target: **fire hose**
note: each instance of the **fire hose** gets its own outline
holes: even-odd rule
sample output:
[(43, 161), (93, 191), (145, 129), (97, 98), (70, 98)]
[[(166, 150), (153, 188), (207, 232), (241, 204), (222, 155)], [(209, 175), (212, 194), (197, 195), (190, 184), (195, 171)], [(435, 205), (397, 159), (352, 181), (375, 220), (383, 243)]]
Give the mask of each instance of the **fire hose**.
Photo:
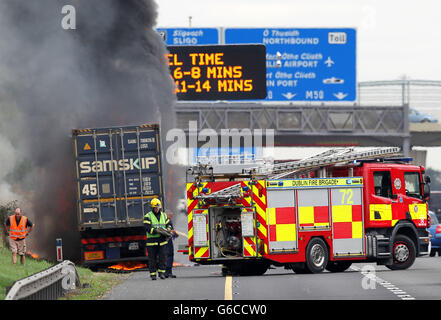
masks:
[(165, 229), (161, 227), (157, 228), (156, 227), (156, 232), (166, 237), (172, 237), (172, 233), (166, 229)]
[(177, 230), (175, 230), (177, 234), (181, 235), (187, 238), (188, 240), (188, 235), (184, 233)]
[[(159, 228), (157, 229), (158, 233), (159, 233), (167, 237), (171, 237), (172, 235), (172, 233), (167, 230), (163, 228)], [(186, 237), (188, 240), (188, 235), (180, 231), (176, 230), (174, 231), (179, 235)]]

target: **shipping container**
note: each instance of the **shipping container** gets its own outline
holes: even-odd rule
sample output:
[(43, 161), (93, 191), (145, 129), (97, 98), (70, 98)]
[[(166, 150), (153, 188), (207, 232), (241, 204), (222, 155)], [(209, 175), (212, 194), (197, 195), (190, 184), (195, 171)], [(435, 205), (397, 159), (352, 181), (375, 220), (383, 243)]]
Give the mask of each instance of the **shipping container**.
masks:
[(143, 224), (143, 215), (150, 210), (150, 200), (155, 197), (161, 200), (164, 208), (160, 136), (159, 124), (147, 125), (108, 128), (76, 129), (72, 131), (75, 156), (75, 168), (77, 188), (77, 204), (78, 226), (81, 237), (81, 254), (84, 265), (92, 265), (133, 260), (143, 260), (147, 259), (145, 243), (146, 239)]

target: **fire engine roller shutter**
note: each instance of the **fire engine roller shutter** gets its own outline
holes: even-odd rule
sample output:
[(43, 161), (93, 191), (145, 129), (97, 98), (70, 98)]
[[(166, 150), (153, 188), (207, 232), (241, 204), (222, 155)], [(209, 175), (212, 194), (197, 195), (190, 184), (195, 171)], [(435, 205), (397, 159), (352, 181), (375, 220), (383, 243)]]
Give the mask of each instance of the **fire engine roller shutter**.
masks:
[(209, 258), (210, 256), (209, 246), (210, 246), (209, 242), (208, 225), (208, 210), (207, 209), (203, 210), (193, 210), (193, 231), (192, 238), (193, 236), (194, 254), (194, 258)]
[(294, 190), (282, 190), (267, 190), (267, 215), (269, 242), (269, 253), (279, 253), (285, 251), (293, 251), (297, 250), (297, 237), (295, 209), (295, 194)]
[(241, 217), (242, 232), (243, 240), (243, 257), (256, 257), (257, 255), (256, 239), (256, 235), (254, 231), (256, 227), (255, 221), (255, 213), (253, 208), (242, 208)]
[(341, 256), (364, 255), (364, 229), (362, 209), (362, 188), (351, 187), (349, 188), (332, 188), (331, 190), (333, 242), (333, 255), (336, 257)]
[(304, 190), (298, 190), (298, 209), (299, 229), (304, 231), (309, 230), (321, 230), (330, 228), (329, 211), (329, 200), (328, 189), (306, 189)]
[[(263, 240), (267, 239), (267, 215), (266, 211), (267, 205), (265, 185), (265, 181), (260, 180), (254, 185), (250, 184), (250, 181), (241, 181), (241, 187), (247, 186), (253, 193), (249, 197), (244, 197), (241, 202), (244, 207), (248, 207), (252, 206), (254, 209), (256, 214), (255, 219), (257, 219), (257, 234), (253, 237), (243, 237), (243, 245), (244, 249), (252, 248), (252, 250), (244, 250), (244, 257), (262, 256), (262, 253), (267, 254), (268, 252), (268, 245)], [(259, 248), (258, 245), (263, 246), (263, 248)], [(258, 243), (257, 244), (258, 239), (262, 240)]]
[(211, 184), (204, 182), (198, 189), (194, 183), (187, 183), (187, 199), (188, 237), (189, 251), (190, 259), (197, 258), (209, 258), (210, 254), (209, 249), (209, 245), (202, 247), (196, 247), (194, 244), (194, 234), (193, 217), (193, 213), (198, 213), (207, 215), (207, 211), (203, 210), (194, 211), (195, 208), (197, 208), (198, 200), (193, 198), (194, 196), (198, 195), (198, 191), (204, 188), (209, 188)]

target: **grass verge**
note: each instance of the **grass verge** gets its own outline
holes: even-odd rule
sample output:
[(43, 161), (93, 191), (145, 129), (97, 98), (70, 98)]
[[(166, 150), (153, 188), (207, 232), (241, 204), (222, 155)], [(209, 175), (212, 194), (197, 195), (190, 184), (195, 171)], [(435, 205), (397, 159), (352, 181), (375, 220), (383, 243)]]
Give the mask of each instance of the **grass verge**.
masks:
[(81, 283), (81, 287), (68, 293), (65, 297), (60, 299), (67, 300), (97, 300), (103, 298), (112, 288), (121, 283), (130, 276), (130, 273), (125, 273), (121, 274), (117, 273), (97, 272), (93, 272), (89, 269), (80, 267), (77, 267), (78, 274), (80, 278)]
[[(129, 277), (129, 273), (120, 274), (112, 273), (95, 273), (88, 269), (76, 266), (82, 287), (70, 292), (61, 299), (66, 300), (95, 300), (100, 299), (114, 287)], [(0, 238), (0, 300), (4, 300), (6, 296), (6, 288), (12, 286), (15, 281), (39, 272), (52, 266), (53, 264), (47, 261), (39, 259), (34, 259), (31, 257), (27, 257), (24, 267), (20, 264), (19, 257), (16, 265), (12, 264), (11, 253)]]

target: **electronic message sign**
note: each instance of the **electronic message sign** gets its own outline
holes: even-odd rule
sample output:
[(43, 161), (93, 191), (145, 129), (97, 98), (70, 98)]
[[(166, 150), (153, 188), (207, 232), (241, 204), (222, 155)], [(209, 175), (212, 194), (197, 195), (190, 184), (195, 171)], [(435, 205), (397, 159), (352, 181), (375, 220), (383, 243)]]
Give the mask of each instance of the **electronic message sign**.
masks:
[(254, 44), (252, 45), (225, 45), (203, 46), (167, 46), (169, 52), (167, 56), (172, 78), (175, 82), (175, 89), (178, 100), (229, 100), (252, 99), (265, 99), (267, 93), (266, 86), (266, 50), (264, 45)]

